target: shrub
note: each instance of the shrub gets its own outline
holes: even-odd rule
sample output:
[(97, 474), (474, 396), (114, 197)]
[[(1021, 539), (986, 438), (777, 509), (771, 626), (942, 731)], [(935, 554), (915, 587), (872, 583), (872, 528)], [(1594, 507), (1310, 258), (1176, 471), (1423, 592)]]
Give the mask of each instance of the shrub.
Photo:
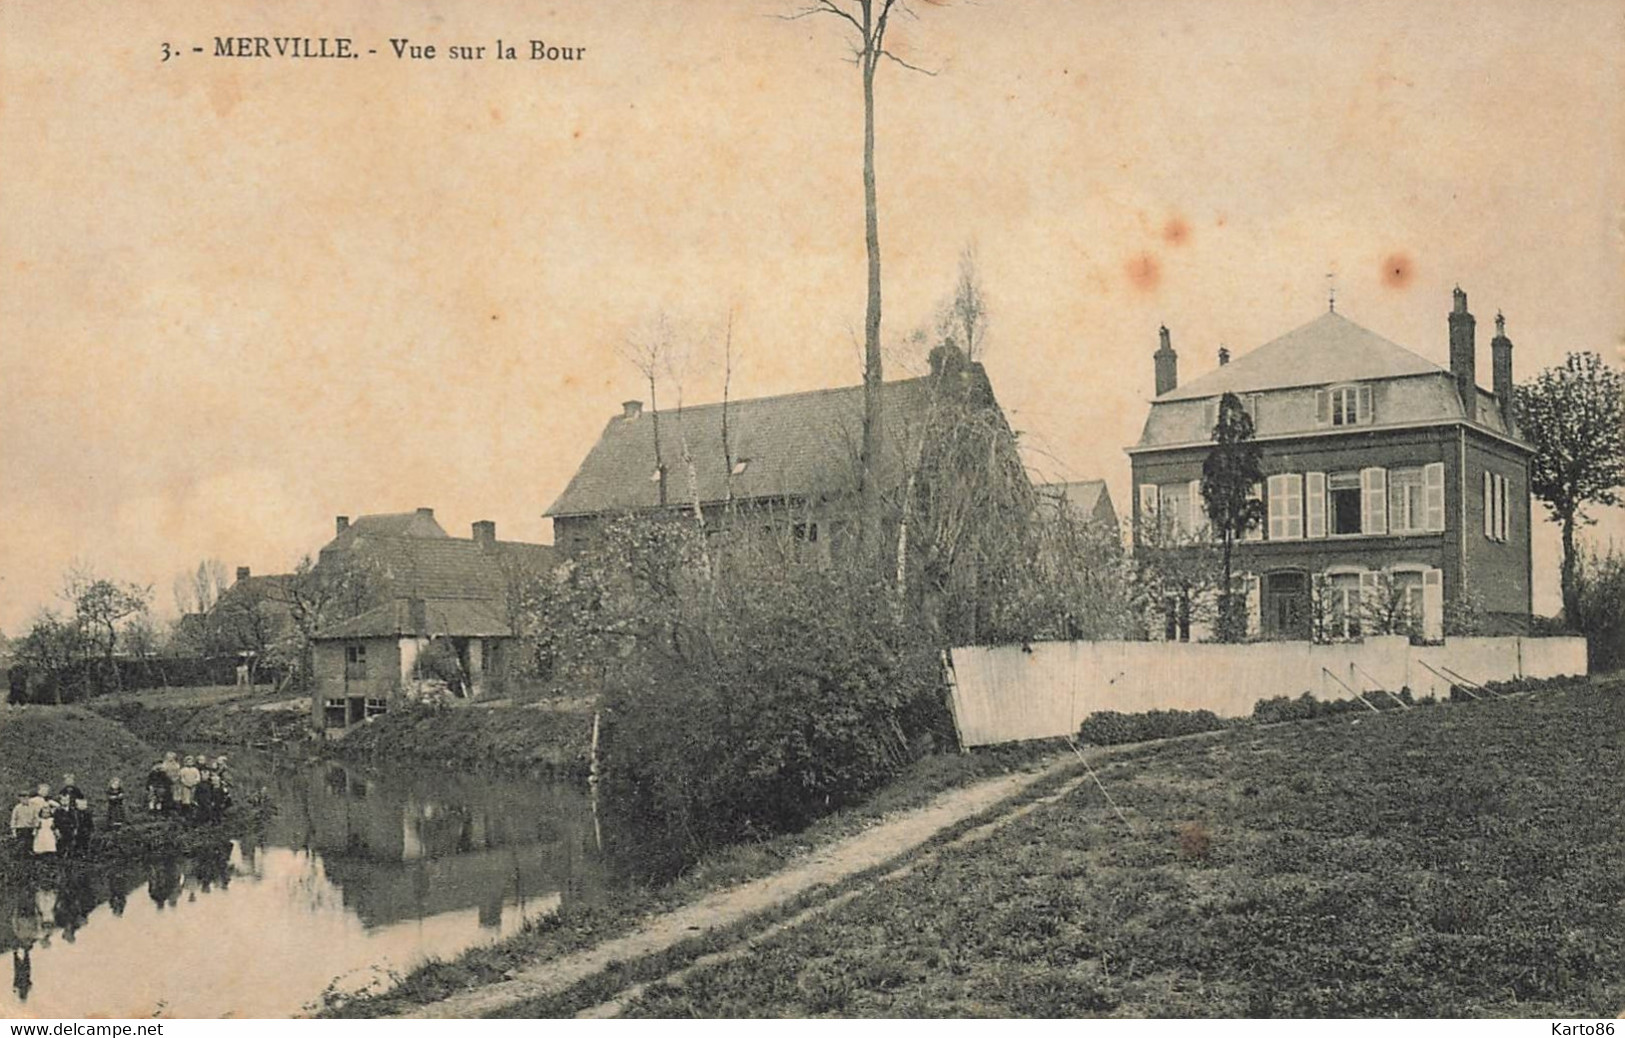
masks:
[(636, 833), (634, 852), (662, 854), (642, 863), (653, 872), (670, 871), (714, 846), (794, 830), (879, 788), (909, 761), (911, 740), (948, 724), (938, 655), (916, 633), (894, 622), (885, 590), (839, 570), (798, 565), (760, 578), (745, 570), (709, 589), (673, 588), (671, 600), (640, 597), (641, 614), (628, 628), (637, 646), (606, 676), (600, 758), (606, 808), (614, 812), (612, 831)]
[(1077, 738), (1084, 744), (1102, 746), (1145, 741), (1222, 729), (1231, 723), (1206, 710), (1154, 710), (1140, 713), (1126, 713), (1114, 711), (1093, 712), (1080, 726)]

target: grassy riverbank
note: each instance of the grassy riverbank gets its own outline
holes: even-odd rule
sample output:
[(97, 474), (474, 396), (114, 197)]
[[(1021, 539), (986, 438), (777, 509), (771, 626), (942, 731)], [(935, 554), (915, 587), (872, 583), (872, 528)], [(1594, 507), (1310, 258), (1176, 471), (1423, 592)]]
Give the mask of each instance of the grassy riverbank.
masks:
[(263, 709), (267, 704), (264, 699), (245, 699), (230, 702), (169, 704), (161, 699), (95, 702), (94, 710), (121, 724), (150, 745), (170, 749), (186, 743), (273, 748), (303, 744), (311, 741), (308, 700), (300, 699), (292, 708)]
[(0, 708), (0, 792), (7, 794), (4, 803), (8, 814), (16, 793), (45, 782), (54, 790), (60, 786), (65, 772), (75, 773), (79, 785), (98, 805), (110, 777), (119, 776), (132, 795), (142, 789), (146, 772), (159, 754), (119, 723), (90, 710), (73, 706), (16, 706)]
[(1617, 790), (1625, 768), (1625, 685), (1615, 682), (1475, 703), (1225, 732), (1116, 758), (1099, 772), (1132, 824), (1120, 822), (1091, 785), (1015, 821), (985, 841), (950, 851), (727, 963), (697, 970), (678, 985), (655, 984), (627, 1010), (635, 1016), (1586, 1016), (1614, 1013), (1625, 998), (1625, 872), (1625, 805)]
[(436, 711), (404, 709), (385, 714), (353, 730), (325, 748), (334, 755), (352, 762), (373, 765), (407, 762), (465, 770), (502, 770), (545, 773), (561, 777), (585, 778), (588, 772), (592, 722), (591, 710), (566, 710), (510, 705), (484, 707), (471, 705)]

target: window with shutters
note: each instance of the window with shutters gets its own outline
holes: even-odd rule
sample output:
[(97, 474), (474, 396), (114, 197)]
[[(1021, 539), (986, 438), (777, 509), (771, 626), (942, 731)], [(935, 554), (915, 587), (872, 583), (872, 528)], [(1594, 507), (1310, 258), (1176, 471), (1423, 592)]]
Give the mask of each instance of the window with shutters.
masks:
[(1424, 532), (1425, 526), (1424, 478), (1420, 467), (1394, 469), (1389, 471), (1388, 485), (1390, 516), (1389, 529), (1392, 534), (1410, 534)]
[(1169, 531), (1180, 536), (1189, 536), (1194, 532), (1192, 526), (1192, 501), (1190, 493), (1190, 484), (1185, 483), (1159, 485), (1158, 513)]
[(1328, 474), (1327, 482), (1328, 516), (1331, 535), (1354, 535), (1362, 532), (1362, 512), (1361, 477), (1359, 472), (1341, 472)]

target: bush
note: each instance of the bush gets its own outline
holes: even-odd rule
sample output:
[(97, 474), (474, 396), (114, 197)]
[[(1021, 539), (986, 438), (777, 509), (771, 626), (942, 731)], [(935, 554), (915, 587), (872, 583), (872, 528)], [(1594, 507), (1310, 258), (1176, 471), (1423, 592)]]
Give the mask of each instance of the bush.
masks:
[(636, 833), (634, 851), (665, 855), (644, 865), (661, 873), (679, 867), (713, 846), (800, 829), (822, 815), (851, 803), (883, 785), (905, 765), (923, 733), (950, 729), (938, 656), (918, 635), (894, 622), (885, 590), (851, 574), (814, 566), (796, 566), (774, 573), (744, 570), (702, 592), (678, 587), (664, 603), (656, 586), (635, 597), (642, 612), (631, 628), (637, 644), (606, 677), (600, 750), (601, 777), (614, 832)]
[(1417, 701), (1408, 688), (1403, 688), (1392, 694), (1385, 691), (1366, 691), (1358, 698), (1318, 699), (1311, 693), (1306, 691), (1296, 698), (1277, 696), (1256, 701), (1251, 720), (1260, 723), (1274, 723), (1309, 720), (1352, 712), (1369, 712), (1369, 707), (1381, 711), (1402, 709), (1396, 698), (1407, 705), (1427, 705), (1429, 700)]
[(1115, 711), (1094, 712), (1080, 725), (1078, 736), (1080, 742), (1089, 745), (1103, 746), (1145, 741), (1217, 730), (1232, 724), (1208, 710), (1153, 710), (1140, 713), (1126, 713)]

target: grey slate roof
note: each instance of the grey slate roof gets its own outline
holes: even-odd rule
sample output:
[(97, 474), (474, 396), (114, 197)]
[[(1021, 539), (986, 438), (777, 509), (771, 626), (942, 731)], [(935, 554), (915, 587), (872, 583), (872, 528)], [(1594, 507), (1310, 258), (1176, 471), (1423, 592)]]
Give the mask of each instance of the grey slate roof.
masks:
[(1336, 313), (1328, 313), (1220, 367), (1154, 399), (1137, 447), (1145, 448), (1200, 443), (1211, 440), (1214, 402), (1226, 391), (1239, 395), (1253, 417), (1257, 437), (1337, 430), (1318, 424), (1316, 390), (1339, 383), (1354, 382), (1371, 384), (1374, 421), (1364, 429), (1466, 418), (1499, 435), (1511, 436), (1493, 393), (1478, 388), (1476, 415), (1466, 415), (1451, 372)]
[[(370, 637), (415, 631), (393, 630), (405, 622), (389, 610), (405, 610), (405, 602), (415, 598), (438, 604), (439, 614), (431, 609), (432, 633), (475, 637), (507, 634), (504, 604), (515, 577), (544, 574), (556, 561), (552, 546), (499, 540), (487, 548), (475, 540), (447, 537), (371, 536), (354, 542), (351, 556), (378, 579), (389, 601), (354, 618), (324, 627), (319, 638)], [(325, 555), (324, 564), (336, 556)]]
[(434, 518), (430, 510), (420, 510), (412, 512), (362, 515), (351, 521), (348, 527), (325, 546), (322, 551), (350, 549), (358, 542), (374, 537), (410, 537), (424, 539), (449, 537), (447, 533)]
[[(1044, 485), (1038, 488), (1041, 493), (1063, 502), (1072, 509), (1074, 514), (1085, 520), (1096, 518), (1109, 518), (1115, 520), (1115, 513), (1112, 508), (1105, 480), (1089, 480)], [(1110, 515), (1096, 515), (1103, 504)]]
[(1328, 312), (1204, 375), (1155, 398), (1160, 402), (1256, 391), (1438, 373), (1449, 374), (1447, 370), (1334, 312)]
[[(744, 466), (731, 480), (734, 499), (786, 498), (805, 501), (834, 498), (855, 491), (854, 476), (862, 430), (863, 387), (854, 386), (728, 402), (727, 417), (731, 455)], [(659, 506), (659, 487), (655, 478), (654, 411), (632, 417), (614, 416), (562, 494), (544, 514), (551, 516), (592, 515), (653, 508)], [(661, 451), (667, 471), (667, 504), (682, 505), (692, 498), (681, 450), (684, 439), (693, 458), (700, 499), (706, 504), (728, 500), (729, 482), (722, 444), (722, 404), (716, 403), (660, 412)], [(878, 468), (883, 483), (896, 478), (914, 435), (928, 421), (935, 378), (927, 376), (884, 383), (884, 435)], [(979, 365), (971, 365), (964, 377), (987, 381)]]

